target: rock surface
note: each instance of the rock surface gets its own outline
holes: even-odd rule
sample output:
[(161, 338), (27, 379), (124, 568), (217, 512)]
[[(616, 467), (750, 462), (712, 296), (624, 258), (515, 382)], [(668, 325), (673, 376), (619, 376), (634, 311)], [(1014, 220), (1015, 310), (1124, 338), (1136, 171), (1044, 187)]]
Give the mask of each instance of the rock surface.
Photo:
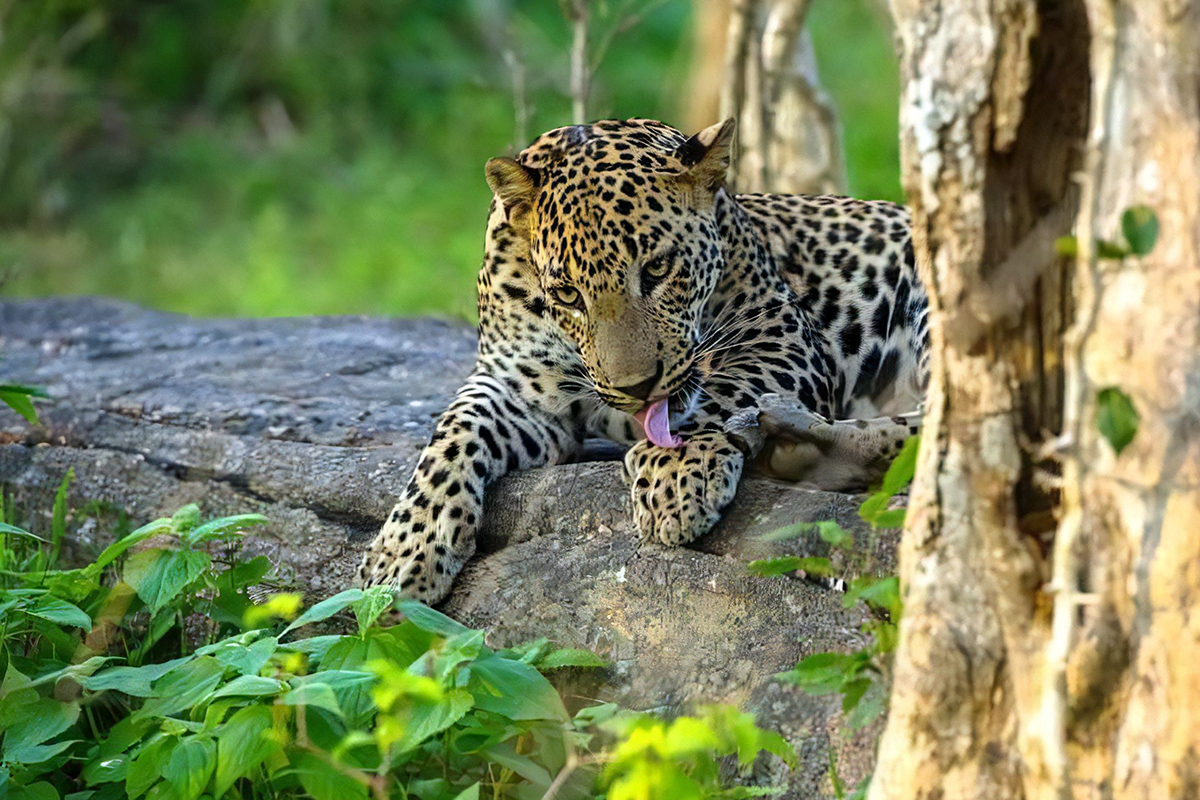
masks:
[[(47, 509), (65, 470), (74, 467), (73, 501), (107, 500), (141, 522), (197, 501), (206, 514), (261, 512), (273, 521), (246, 549), (271, 556), (314, 601), (349, 586), (360, 553), (401, 490), (438, 414), (472, 366), (476, 337), (467, 325), (439, 321), (344, 318), (205, 320), (149, 311), (114, 301), (83, 299), (0, 302), (0, 349), (3, 380), (45, 387), (53, 400), (40, 404), (41, 426), (32, 429), (7, 409), (0, 413), (0, 478), (26, 508)], [(796, 522), (836, 519), (857, 535), (863, 550), (837, 560), (845, 575), (894, 570), (895, 537), (868, 534), (856, 517), (857, 499), (749, 477), (721, 527), (690, 548), (672, 549), (637, 542), (617, 463), (585, 462), (510, 476), (492, 488), (478, 555), (466, 568), (444, 610), (467, 624), (487, 630), (489, 643), (500, 647), (543, 635), (564, 645), (591, 647), (613, 663), (607, 671), (562, 676), (564, 693), (668, 712), (699, 702), (738, 702), (790, 738), (801, 755), (801, 767), (787, 778), (789, 798), (828, 797), (827, 748), (834, 745), (847, 786), (868, 772), (876, 730), (845, 735), (836, 698), (812, 697), (770, 679), (811, 652), (852, 648), (861, 642), (862, 609), (842, 609), (841, 595), (799, 579), (751, 577), (745, 561), (778, 554), (830, 555), (815, 534), (767, 545), (758, 536)]]

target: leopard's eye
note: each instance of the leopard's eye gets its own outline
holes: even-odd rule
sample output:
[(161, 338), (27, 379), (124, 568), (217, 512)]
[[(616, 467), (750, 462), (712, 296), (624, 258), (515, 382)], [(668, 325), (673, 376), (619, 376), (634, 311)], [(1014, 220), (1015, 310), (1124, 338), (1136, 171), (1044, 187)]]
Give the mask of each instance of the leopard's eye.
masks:
[(578, 308), (582, 307), (582, 297), (579, 291), (574, 287), (567, 285), (553, 287), (549, 290), (552, 297), (559, 304), (567, 307)]
[(670, 269), (673, 253), (665, 253), (657, 256), (646, 262), (643, 268), (646, 274), (654, 278), (661, 278), (666, 276)]

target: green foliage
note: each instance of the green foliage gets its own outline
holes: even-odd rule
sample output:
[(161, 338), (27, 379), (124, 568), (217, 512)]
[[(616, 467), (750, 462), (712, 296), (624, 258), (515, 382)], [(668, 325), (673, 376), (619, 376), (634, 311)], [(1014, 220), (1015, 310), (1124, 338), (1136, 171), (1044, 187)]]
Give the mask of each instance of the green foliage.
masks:
[(747, 770), (762, 751), (775, 755), (793, 769), (798, 764), (794, 750), (779, 734), (757, 728), (752, 716), (727, 706), (705, 708), (698, 717), (680, 717), (668, 722), (646, 715), (621, 715), (609, 722), (607, 727), (617, 733), (621, 741), (614, 750), (604, 773), (609, 800), (648, 800), (655, 798), (686, 800), (705, 798), (741, 798), (781, 793), (782, 789), (739, 787), (724, 788), (720, 776), (720, 767), (714, 756), (735, 756), (739, 769)]
[(1131, 443), (1137, 432), (1140, 421), (1140, 417), (1130, 397), (1117, 387), (1106, 387), (1097, 393), (1097, 425), (1101, 433), (1118, 455)]
[(1142, 256), (1149, 254), (1157, 242), (1159, 223), (1154, 210), (1143, 204), (1126, 209), (1123, 213), (1121, 219), (1121, 229), (1129, 250), (1133, 255)]
[(767, 559), (751, 561), (748, 567), (751, 573), (760, 576), (767, 576), (780, 575), (799, 570), (818, 577), (828, 577), (834, 574), (830, 559), (817, 557), (781, 556)]
[(888, 509), (887, 507), (893, 498), (910, 484), (915, 474), (916, 461), (920, 443), (920, 435), (909, 437), (885, 474), (881, 487), (864, 501), (859, 510), (860, 517), (874, 527), (885, 528), (898, 528), (904, 525), (905, 509)]
[[(865, 575), (852, 580), (843, 598), (843, 604), (847, 609), (862, 601), (874, 614), (861, 628), (869, 635), (869, 645), (848, 653), (822, 652), (808, 655), (793, 668), (775, 677), (814, 695), (839, 694), (847, 726), (852, 730), (859, 730), (873, 722), (886, 710), (890, 677), (891, 656), (898, 642), (898, 626), (903, 610), (898, 577)], [(874, 528), (894, 528), (904, 526), (905, 509), (888, 509), (893, 498), (908, 487), (914, 476), (921, 437), (913, 436), (907, 440), (887, 470), (879, 488), (861, 504), (858, 514)], [(823, 577), (833, 574), (829, 559), (785, 556), (750, 563), (750, 572), (762, 575), (778, 575), (799, 569)], [(854, 547), (853, 537), (832, 521), (789, 526), (764, 538), (775, 540), (792, 537), (813, 528), (818, 530), (822, 539), (834, 548), (848, 550)], [(837, 771), (835, 755), (830, 751), (830, 777), (835, 797), (857, 800), (864, 796), (867, 781), (848, 795)]]
[(19, 414), (31, 424), (36, 425), (39, 421), (36, 410), (31, 398), (47, 398), (46, 393), (42, 390), (34, 387), (17, 384), (0, 384), (0, 401)]
[[(1152, 251), (1157, 241), (1159, 225), (1156, 214), (1149, 206), (1139, 205), (1125, 209), (1121, 216), (1121, 229), (1123, 241), (1119, 242), (1102, 239), (1096, 239), (1096, 256), (1102, 260), (1119, 261), (1129, 256), (1145, 256)], [(1075, 236), (1071, 235), (1058, 238), (1055, 243), (1056, 254), (1068, 258), (1076, 258), (1078, 254), (1078, 243)]]
[[(266, 520), (250, 514), (203, 522), (196, 505), (127, 533), (80, 569), (55, 569), (51, 552), (64, 540), (69, 522), (64, 479), (47, 539), (5, 522), (0, 533), (0, 781), (10, 797), (85, 800), (180, 800), (266, 798), (458, 800), (462, 798), (539, 798), (554, 785), (559, 797), (595, 797), (601, 777), (616, 798), (744, 797), (762, 790), (729, 788), (720, 780), (719, 759), (733, 754), (744, 769), (764, 750), (794, 765), (795, 755), (781, 736), (755, 727), (752, 716), (717, 707), (669, 723), (602, 705), (571, 712), (542, 672), (555, 669), (604, 667), (606, 662), (587, 650), (555, 647), (544, 638), (498, 652), (485, 644), (483, 634), (413, 601), (396, 602), (384, 587), (342, 592), (302, 611), (298, 595), (278, 594), (252, 605), (247, 592), (270, 571), (264, 559), (239, 560), (235, 549), (240, 535)], [(298, 638), (308, 627), (339, 616), (353, 616), (330, 633)], [(393, 609), (405, 617), (399, 625), (379, 626)]]
[[(515, 152), (536, 133), (571, 122), (564, 85), (572, 33), (556, 0), (450, 3), (439, 0), (220, 0), (165, 3), (157, 0), (0, 0), (5, 29), (0, 53), (0, 269), (13, 269), (8, 289), (19, 294), (106, 294), (196, 315), (436, 312), (470, 317), (489, 193), (481, 173), (487, 157)], [(901, 200), (897, 127), (898, 73), (887, 12), (874, 0), (815, 3), (809, 22), (824, 84), (839, 105), (844, 129), (851, 194)], [(694, 2), (593, 2), (594, 39), (604, 39), (607, 10), (653, 7), (637, 25), (618, 31), (596, 72), (589, 113), (594, 117), (650, 116), (685, 125)], [(530, 115), (523, 135), (516, 130), (509, 51), (523, 63)]]

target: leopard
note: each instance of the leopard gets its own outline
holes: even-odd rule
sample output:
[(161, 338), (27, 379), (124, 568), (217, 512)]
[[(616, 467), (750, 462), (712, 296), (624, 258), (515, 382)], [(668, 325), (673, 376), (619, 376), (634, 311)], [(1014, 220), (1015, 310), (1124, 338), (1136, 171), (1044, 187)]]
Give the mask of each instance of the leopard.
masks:
[[(608, 439), (625, 448), (622, 471), (635, 527), (642, 540), (675, 547), (711, 532), (734, 497), (744, 474), (755, 470), (833, 492), (861, 487), (876, 479), (918, 425), (928, 379), (928, 302), (915, 261), (909, 213), (899, 204), (834, 196), (736, 193), (727, 185), (736, 125), (729, 119), (690, 136), (657, 120), (634, 118), (564, 126), (543, 134), (514, 157), (492, 158), (484, 168), (492, 196), (478, 281), (478, 347), (475, 368), (439, 419), (405, 489), (360, 562), (359, 585), (387, 585), (399, 596), (433, 605), (443, 600), (476, 547), (489, 487), (504, 474), (574, 460), (589, 439)], [(769, 423), (761, 411), (772, 403), (792, 410)]]

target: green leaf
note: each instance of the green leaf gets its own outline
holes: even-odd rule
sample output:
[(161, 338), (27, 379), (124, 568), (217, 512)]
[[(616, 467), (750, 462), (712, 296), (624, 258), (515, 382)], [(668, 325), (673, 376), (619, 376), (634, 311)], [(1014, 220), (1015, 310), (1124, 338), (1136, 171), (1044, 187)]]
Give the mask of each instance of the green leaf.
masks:
[(547, 791), (552, 781), (548, 771), (528, 756), (517, 752), (514, 741), (506, 741), (488, 747), (482, 750), (482, 755), (490, 761), (510, 770), (528, 781), (537, 793), (533, 796), (540, 796)]
[(171, 755), (163, 771), (163, 776), (173, 788), (177, 800), (196, 800), (205, 790), (214, 771), (216, 763), (216, 743), (207, 736), (192, 736), (182, 739)]
[(906, 518), (906, 508), (882, 510), (875, 514), (873, 521), (874, 526), (880, 528), (903, 528)]
[(391, 608), (394, 601), (393, 591), (390, 586), (378, 585), (365, 590), (362, 597), (351, 604), (352, 609), (356, 619), (359, 635), (363, 636), (368, 628), (372, 626), (382, 613)]
[(1122, 215), (1121, 222), (1122, 232), (1131, 252), (1139, 256), (1145, 256), (1153, 250), (1157, 240), (1159, 229), (1159, 224), (1155, 211), (1149, 207), (1144, 205), (1138, 205), (1125, 210)]
[(24, 391), (25, 387), (8, 386), (0, 386), (0, 400), (24, 418), (30, 424), (35, 425), (39, 424), (37, 413), (30, 399), (32, 392)]
[(310, 752), (291, 753), (292, 770), (305, 790), (314, 800), (366, 800), (369, 791), (366, 785), (339, 771)]
[(282, 697), (282, 701), (285, 705), (296, 706), (311, 706), (324, 709), (340, 718), (345, 716), (334, 691), (329, 685), (321, 683), (306, 683), (296, 685)]
[(803, 570), (809, 574), (824, 577), (831, 575), (833, 571), (829, 559), (816, 557), (782, 556), (766, 559), (753, 561), (748, 564), (749, 571), (753, 574), (763, 576), (774, 576), (786, 574), (798, 570)]
[(21, 536), (36, 540), (40, 542), (49, 542), (44, 538), (21, 528), (6, 523), (0, 522), (0, 534), (9, 534)]
[(134, 554), (126, 562), (123, 577), (150, 609), (153, 615), (173, 600), (187, 587), (203, 574), (211, 562), (208, 555), (200, 551), (151, 549)]
[(207, 701), (222, 678), (224, 667), (212, 656), (200, 656), (178, 667), (155, 682), (154, 687), (155, 696), (133, 715), (135, 719), (154, 717), (168, 717)]
[(811, 655), (801, 660), (792, 670), (775, 675), (779, 679), (797, 686), (809, 694), (822, 695), (840, 691), (844, 681), (853, 674), (856, 658), (850, 654), (826, 652)]
[(843, 607), (850, 608), (860, 599), (876, 607), (887, 611), (891, 617), (893, 621), (898, 621), (902, 612), (898, 577), (894, 575), (880, 578), (869, 576), (865, 576), (855, 579), (843, 597)]
[(31, 681), (28, 685), (34, 687), (48, 683), (55, 684), (64, 677), (69, 677), (78, 682), (83, 678), (91, 675), (109, 661), (115, 660), (115, 657), (93, 656), (78, 664), (70, 664), (62, 668), (42, 675)]
[(848, 713), (856, 706), (862, 697), (871, 686), (874, 681), (869, 678), (857, 678), (847, 682), (842, 686), (841, 691), (843, 696), (842, 705), (842, 709), (843, 713)]
[(173, 516), (171, 521), (174, 532), (178, 535), (182, 537), (197, 527), (200, 522), (200, 510), (197, 504), (193, 503), (181, 507)]
[(460, 720), (475, 704), (470, 692), (458, 688), (446, 693), (442, 701), (437, 703), (416, 703), (410, 707), (401, 736), (393, 745), (393, 752), (397, 754), (408, 752)]
[(98, 575), (100, 571), (118, 558), (132, 546), (155, 535), (170, 532), (171, 528), (171, 520), (167, 518), (160, 518), (141, 527), (105, 548), (95, 562), (86, 569), (93, 570)]
[(465, 789), (454, 797), (453, 800), (479, 800), (480, 796), (480, 783), (477, 782), (466, 789)]
[(865, 692), (852, 708), (846, 718), (847, 725), (853, 730), (860, 730), (870, 724), (882, 714), (886, 708), (887, 700), (887, 689), (877, 681), (870, 681), (870, 685)]
[(280, 749), (278, 742), (269, 735), (274, 725), (272, 712), (265, 706), (253, 705), (239, 710), (220, 726), (217, 736), (217, 761), (215, 773), (213, 797), (222, 797), (236, 781), (260, 765), (273, 753)]
[(218, 539), (226, 539), (239, 534), (249, 527), (265, 524), (269, 521), (265, 516), (258, 514), (244, 514), (216, 519), (182, 533), (182, 540), (192, 546)]
[(43, 399), (49, 398), (49, 394), (41, 388), (22, 384), (0, 384), (0, 391), (10, 392)]
[(192, 659), (189, 655), (166, 662), (137, 667), (119, 666), (110, 668), (93, 675), (76, 679), (82, 686), (90, 691), (96, 692), (112, 690), (136, 697), (151, 697), (154, 693), (152, 686), (154, 681), (181, 665)]
[(1097, 258), (1105, 260), (1121, 260), (1130, 254), (1130, 250), (1124, 245), (1115, 242), (1099, 239), (1095, 242)]
[(415, 600), (400, 600), (395, 603), (395, 607), (408, 620), (421, 629), (448, 638), (472, 631), (472, 629), (431, 608)]
[(478, 707), (507, 717), (513, 720), (547, 720), (566, 721), (570, 719), (558, 693), (544, 676), (533, 667), (524, 663), (503, 658), (493, 654), (472, 662), (469, 686)]
[(1101, 433), (1118, 455), (1133, 441), (1139, 427), (1140, 417), (1129, 396), (1117, 387), (1110, 387), (1100, 390), (1097, 396), (1097, 425)]
[(820, 538), (833, 547), (841, 549), (848, 549), (853, 547), (854, 543), (853, 536), (842, 528), (836, 521), (827, 520), (814, 523), (817, 528)]
[(348, 638), (344, 635), (332, 634), (300, 639), (279, 645), (282, 650), (299, 652), (308, 655), (310, 665), (322, 662), (325, 656), (333, 646)]
[(758, 537), (759, 541), (772, 542), (796, 538), (815, 529), (820, 538), (834, 547), (846, 549), (853, 546), (853, 538), (851, 534), (843, 529), (836, 521), (830, 520), (796, 523)]
[(535, 663), (539, 670), (547, 670), (571, 667), (580, 668), (603, 668), (609, 665), (605, 660), (590, 650), (575, 648), (561, 648), (553, 651), (539, 658)]
[(580, 728), (599, 725), (612, 719), (621, 709), (616, 703), (603, 703), (593, 706), (585, 707), (578, 712), (573, 719), (575, 727)]
[(1054, 247), (1056, 255), (1061, 257), (1075, 259), (1078, 255), (1078, 243), (1075, 235), (1068, 235), (1057, 238), (1055, 241)]
[(199, 655), (212, 655), (224, 665), (235, 670), (242, 675), (256, 675), (268, 662), (278, 648), (278, 640), (272, 636), (253, 641), (259, 635), (259, 631), (250, 631), (201, 648), (195, 652)]
[(779, 733), (769, 730), (760, 730), (760, 747), (784, 761), (790, 769), (795, 770), (798, 766), (798, 758), (794, 747)]
[(27, 613), (33, 616), (62, 625), (90, 630), (92, 622), (89, 616), (75, 605), (55, 597), (46, 596), (38, 601), (32, 608), (27, 609)]
[(50, 698), (38, 698), (35, 702), (22, 704), (16, 720), (9, 724), (4, 734), (3, 757), (5, 762), (34, 764), (41, 762), (54, 755), (53, 746), (43, 747), (43, 743), (65, 732), (78, 718), (80, 712), (79, 703), (63, 703)]
[(904, 443), (901, 450), (893, 460), (885, 474), (882, 485), (881, 490), (893, 495), (901, 491), (910, 484), (915, 475), (915, 471), (920, 442), (920, 434), (909, 437)]
[(691, 717), (678, 717), (666, 729), (663, 747), (667, 756), (671, 758), (679, 758), (692, 754), (718, 749), (721, 745), (711, 726), (704, 721)]
[(902, 509), (888, 510), (887, 506), (893, 497), (910, 484), (914, 476), (920, 441), (920, 435), (915, 435), (908, 438), (888, 469), (885, 475), (880, 489), (865, 500), (859, 510), (860, 517), (875, 527), (899, 527), (903, 525), (904, 513)]
[(324, 620), (349, 607), (364, 596), (363, 590), (352, 588), (341, 592), (314, 605), (284, 629), (282, 636), (302, 626)]
[(48, 782), (40, 781), (24, 786), (14, 786), (9, 788), (7, 796), (8, 800), (59, 800), (60, 796), (56, 788)]
[(279, 694), (286, 688), (282, 681), (272, 678), (255, 675), (241, 675), (219, 689), (212, 695), (213, 699), (231, 696), (254, 697), (261, 697)]
[(135, 800), (147, 791), (160, 777), (164, 768), (169, 761), (172, 752), (179, 742), (177, 738), (163, 736), (142, 747), (128, 767), (125, 784), (127, 793), (131, 800)]

